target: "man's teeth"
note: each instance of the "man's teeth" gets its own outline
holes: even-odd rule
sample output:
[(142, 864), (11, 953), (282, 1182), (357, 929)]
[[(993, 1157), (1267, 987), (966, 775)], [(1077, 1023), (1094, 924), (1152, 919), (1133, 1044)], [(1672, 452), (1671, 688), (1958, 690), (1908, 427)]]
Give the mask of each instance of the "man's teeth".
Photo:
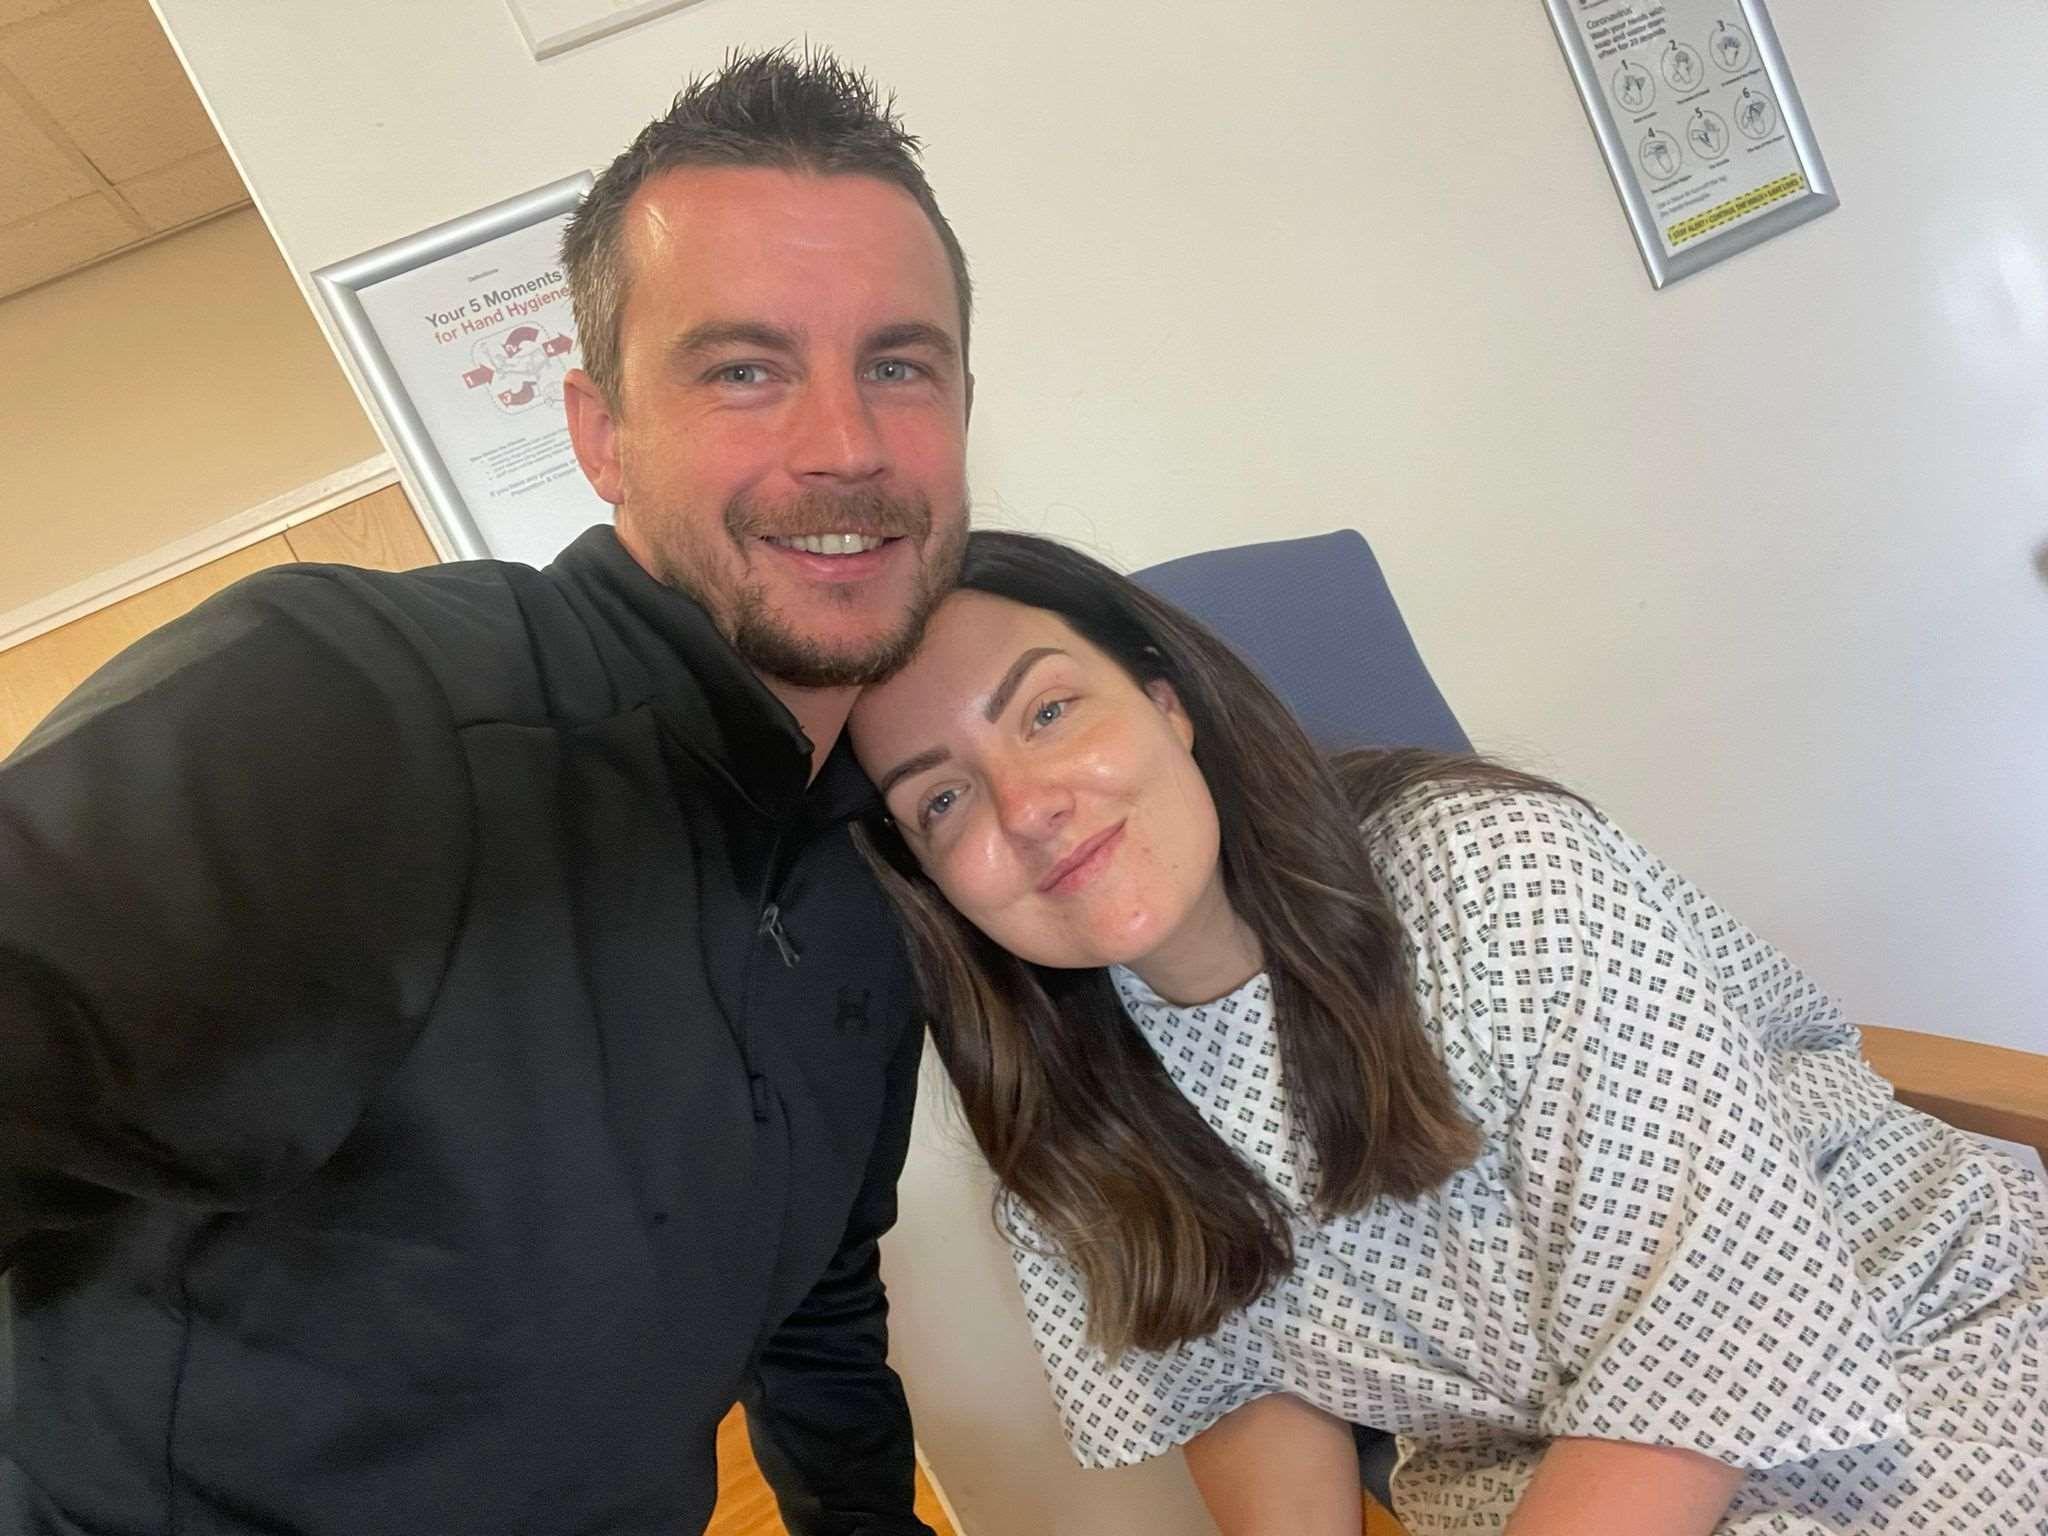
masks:
[(778, 538), (770, 540), (784, 547), (819, 555), (849, 555), (867, 552), (878, 548), (887, 541), (883, 537), (846, 533), (834, 533), (813, 536)]

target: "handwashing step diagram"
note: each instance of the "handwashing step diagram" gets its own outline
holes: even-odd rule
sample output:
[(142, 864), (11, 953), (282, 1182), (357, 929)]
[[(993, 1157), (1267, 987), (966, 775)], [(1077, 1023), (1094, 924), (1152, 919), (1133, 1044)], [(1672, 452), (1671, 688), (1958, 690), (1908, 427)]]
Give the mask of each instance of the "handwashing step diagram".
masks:
[(564, 402), (564, 380), (573, 363), (574, 339), (558, 331), (549, 335), (545, 327), (522, 322), (475, 341), (471, 352), (475, 366), (462, 374), (462, 382), (469, 390), (486, 390), (500, 411), (516, 415), (544, 406), (559, 414)]
[(1593, 54), (1640, 186), (1650, 201), (1667, 251), (1754, 214), (1804, 187), (1796, 155), (1783, 130), (1782, 118), (1752, 32), (1724, 0), (1667, 0), (1663, 3), (1633, 3), (1629, 0), (1580, 0), (1577, 22)]
[(1687, 126), (1687, 135), (1694, 150), (1703, 160), (1716, 160), (1726, 152), (1728, 145), (1728, 131), (1726, 123), (1718, 114), (1701, 107), (1696, 109)]
[[(1661, 49), (1645, 50), (1651, 57), (1624, 56), (1610, 78), (1613, 101), (1625, 116), (1643, 120), (1635, 155), (1642, 170), (1652, 183), (1668, 183), (1689, 165), (1711, 164), (1726, 156), (1730, 143), (1730, 114), (1745, 139), (1759, 143), (1776, 130), (1780, 118), (1766, 87), (1740, 84), (1737, 99), (1723, 103), (1729, 114), (1701, 102), (1700, 96), (1719, 96), (1718, 86), (1735, 85), (1756, 57), (1749, 35), (1739, 24), (1722, 17), (1697, 45), (1675, 37), (1664, 37)], [(1660, 79), (1667, 99), (1683, 97), (1694, 105), (1677, 125), (1660, 121), (1666, 114), (1657, 110)], [(1716, 70), (1730, 78), (1717, 83), (1709, 77)]]
[(1762, 141), (1777, 129), (1779, 118), (1775, 107), (1767, 94), (1744, 87), (1736, 113), (1737, 126), (1746, 137), (1753, 141)]
[(1655, 288), (1838, 207), (1837, 199), (1763, 0), (1545, 0), (1546, 8)]

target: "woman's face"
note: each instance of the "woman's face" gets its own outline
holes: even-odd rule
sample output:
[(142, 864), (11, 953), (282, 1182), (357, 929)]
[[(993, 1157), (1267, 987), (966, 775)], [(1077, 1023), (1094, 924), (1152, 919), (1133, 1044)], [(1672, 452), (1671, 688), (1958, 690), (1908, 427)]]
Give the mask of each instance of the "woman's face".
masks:
[(1051, 613), (978, 592), (960, 591), (941, 604), (909, 666), (861, 695), (848, 725), (857, 758), (885, 795), (890, 814), (926, 872), (958, 910), (994, 942), (1028, 961), (1064, 969), (1126, 963), (1164, 996), (1180, 1002), (1226, 992), (1258, 968), (1223, 894), (1215, 804), (1192, 755), (1193, 727), (1171, 687), (1162, 682), (1141, 688), (1121, 667)]

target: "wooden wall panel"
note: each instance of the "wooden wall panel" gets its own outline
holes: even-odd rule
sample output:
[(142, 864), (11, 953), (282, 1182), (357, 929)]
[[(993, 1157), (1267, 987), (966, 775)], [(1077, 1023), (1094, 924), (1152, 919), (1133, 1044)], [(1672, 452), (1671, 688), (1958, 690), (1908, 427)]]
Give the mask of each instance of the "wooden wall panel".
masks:
[(282, 535), (261, 541), (0, 653), (0, 756), (12, 751), (29, 730), (74, 688), (121, 650), (243, 576), (295, 558)]
[(270, 566), (301, 561), (350, 564), (377, 569), (404, 570), (435, 563), (438, 558), (401, 487), (395, 484), (0, 653), (0, 756), (4, 756), (67, 694), (123, 648), (240, 578)]
[(285, 537), (298, 561), (345, 564), (384, 570), (407, 570), (437, 563), (438, 556), (400, 486), (394, 484), (286, 531)]

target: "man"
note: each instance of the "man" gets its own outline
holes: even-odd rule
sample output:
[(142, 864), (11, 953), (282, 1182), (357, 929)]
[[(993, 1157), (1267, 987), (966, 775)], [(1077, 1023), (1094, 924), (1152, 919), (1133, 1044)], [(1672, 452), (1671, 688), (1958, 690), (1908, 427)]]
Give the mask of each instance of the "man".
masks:
[(875, 1241), (892, 1220), (919, 1050), (906, 963), (844, 827), (872, 793), (837, 742), (854, 689), (897, 665), (957, 570), (966, 523), (967, 271), (904, 134), (869, 86), (826, 57), (746, 56), (688, 91), (600, 178), (564, 243), (588, 370), (570, 377), (570, 429), (585, 472), (618, 513), (543, 572), (482, 561), (402, 576), (310, 566), (259, 574), (116, 661), (57, 710), (0, 770), (0, 1261), (12, 1274), (16, 1401), (0, 1464), (0, 1531), (605, 1536), (701, 1530), (715, 1497), (714, 1426), (739, 1396), (791, 1528), (824, 1536), (913, 1534), (909, 1422), (887, 1351)]

